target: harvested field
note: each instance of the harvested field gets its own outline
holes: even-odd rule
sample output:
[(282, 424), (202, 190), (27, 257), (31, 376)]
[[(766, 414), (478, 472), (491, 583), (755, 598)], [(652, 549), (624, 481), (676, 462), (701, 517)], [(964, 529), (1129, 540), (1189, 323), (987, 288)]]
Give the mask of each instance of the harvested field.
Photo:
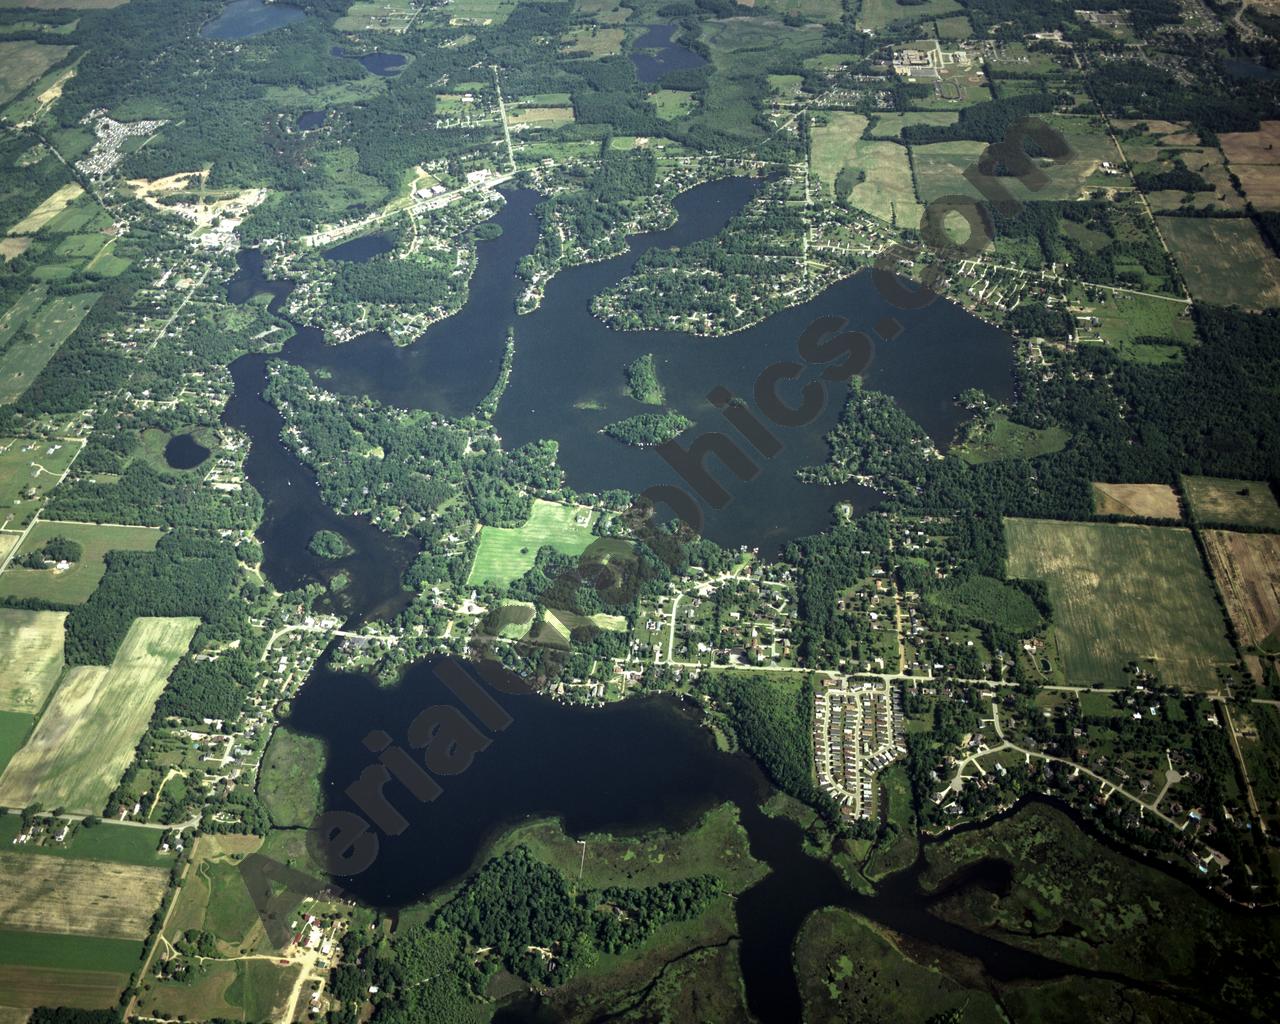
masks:
[[(108, 1009), (118, 1004), (120, 994), (129, 981), (129, 974), (54, 968), (33, 968), (28, 966), (0, 965), (0, 1022), (25, 1020), (30, 1007), (55, 1005), (87, 1009)], [(10, 1018), (3, 1015), (3, 1008), (21, 1008), (21, 1017)]]
[(36, 611), (0, 607), (0, 711), (35, 714), (42, 708), (48, 695), (55, 685), (63, 667), (63, 628), (66, 612)]
[(1219, 141), (1222, 149), (1228, 160), (1233, 164), (1280, 164), (1280, 120), (1261, 121), (1259, 130), (1252, 132), (1233, 132), (1219, 134)]
[(131, 759), (151, 717), (154, 705), (177, 661), (185, 653), (199, 623), (197, 618), (141, 618), (134, 620), (110, 667), (77, 667), (67, 672), (29, 740), (10, 762), (0, 780), (0, 803), (22, 807), (35, 802), (87, 813), (100, 813)]
[(1280, 534), (1248, 534), (1207, 529), (1203, 535), (1212, 571), (1226, 606), (1229, 617), (1243, 643), (1252, 646), (1263, 646), (1280, 628)]
[(8, 230), (9, 235), (26, 235), (35, 234), (84, 193), (83, 187), (75, 183), (67, 183), (49, 196), (21, 221)]
[(0, 929), (125, 939), (144, 939), (167, 884), (169, 872), (166, 868), (48, 857), (32, 857), (20, 853), (0, 852)]
[(1045, 580), (1054, 612), (1052, 628), (1069, 684), (1088, 686), (1098, 682), (1118, 686), (1127, 683), (1126, 666), (1136, 661), (1158, 672), (1163, 682), (1190, 691), (1212, 691), (1217, 685), (1216, 668), (1232, 663), (1235, 654), (1225, 635), (1225, 624), (1190, 531), (1182, 528), (1022, 519), (1005, 519), (1009, 577)]
[(1126, 516), (1139, 518), (1182, 519), (1182, 514), (1178, 496), (1171, 486), (1164, 484), (1153, 484), (1105, 483), (1095, 482), (1093, 486), (1095, 494), (1095, 510), (1098, 515)]

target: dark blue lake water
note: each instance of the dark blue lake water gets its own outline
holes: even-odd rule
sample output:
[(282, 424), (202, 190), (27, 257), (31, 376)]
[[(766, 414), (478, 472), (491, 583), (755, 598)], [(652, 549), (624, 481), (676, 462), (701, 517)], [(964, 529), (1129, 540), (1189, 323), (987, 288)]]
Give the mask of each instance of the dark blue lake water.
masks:
[(284, 3), (267, 3), (262, 0), (231, 0), (217, 18), (205, 24), (199, 33), (206, 38), (225, 40), (236, 40), (263, 34), (279, 28), (305, 17), (305, 12), (300, 8)]

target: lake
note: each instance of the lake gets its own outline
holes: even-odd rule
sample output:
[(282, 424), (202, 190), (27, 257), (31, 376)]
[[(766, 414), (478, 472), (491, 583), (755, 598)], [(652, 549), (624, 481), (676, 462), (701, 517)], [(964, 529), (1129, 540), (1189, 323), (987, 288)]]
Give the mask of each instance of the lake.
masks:
[(400, 72), (407, 63), (407, 59), (405, 55), (394, 53), (373, 52), (362, 55), (347, 52), (341, 47), (333, 47), (330, 52), (332, 56), (355, 59), (368, 71), (381, 77), (393, 77)]
[[(648, 249), (678, 247), (717, 234), (756, 191), (758, 182), (735, 177), (699, 186), (677, 198), (678, 223), (669, 230), (633, 237), (628, 254), (562, 271), (548, 285), (542, 306), (531, 315), (517, 316), (513, 307), (523, 283), (515, 277), (516, 264), (537, 240), (536, 193), (514, 190), (495, 220), (503, 234), (478, 246), (479, 260), (463, 310), (432, 327), (413, 345), (398, 346), (378, 331), (339, 346), (327, 345), (317, 332), (299, 332), (284, 348), (285, 359), (314, 371), (327, 371), (324, 387), (342, 393), (367, 395), (399, 407), (466, 416), (487, 393), (499, 373), (508, 326), (515, 331), (516, 349), (511, 380), (494, 422), (508, 448), (547, 437), (555, 438), (570, 486), (594, 493), (618, 487), (638, 492), (652, 485), (685, 483), (654, 450), (628, 447), (598, 432), (607, 423), (650, 410), (625, 394), (624, 367), (639, 355), (652, 351), (670, 405), (695, 423), (680, 439), (685, 445), (708, 431), (733, 431), (705, 395), (718, 384), (751, 401), (758, 374), (778, 361), (796, 359), (796, 339), (818, 315), (847, 317), (852, 328), (867, 329), (891, 313), (905, 326), (897, 340), (880, 344), (865, 380), (868, 386), (887, 392), (944, 448), (967, 416), (952, 400), (964, 388), (979, 387), (1000, 401), (1012, 396), (1012, 351), (1008, 336), (942, 299), (915, 313), (896, 309), (879, 294), (869, 273), (835, 284), (811, 301), (774, 315), (762, 324), (723, 338), (700, 339), (676, 332), (611, 330), (589, 312), (588, 299), (623, 278)], [(788, 540), (827, 528), (835, 502), (848, 501), (864, 511), (880, 500), (875, 491), (853, 484), (832, 488), (801, 484), (795, 470), (827, 460), (826, 435), (835, 424), (844, 401), (844, 386), (831, 386), (822, 416), (806, 429), (775, 430), (783, 450), (771, 459), (755, 459), (761, 473), (753, 481), (723, 480), (733, 499), (723, 510), (707, 510), (705, 534), (720, 543), (776, 551)], [(359, 258), (359, 238), (326, 253), (336, 258)], [(793, 402), (803, 380), (779, 391)]]
[(165, 461), (171, 468), (184, 470), (197, 467), (209, 457), (210, 449), (199, 443), (191, 433), (174, 435), (168, 442), (164, 450)]
[(325, 120), (327, 112), (323, 110), (316, 111), (306, 111), (299, 115), (296, 121), (296, 127), (301, 131), (308, 131), (316, 129), (322, 126)]
[(657, 82), (666, 74), (672, 71), (693, 69), (708, 64), (702, 56), (673, 40), (678, 27), (674, 24), (659, 24), (651, 27), (633, 43), (630, 55), (638, 79), (645, 84)]
[(391, 236), (384, 234), (371, 234), (357, 237), (326, 250), (322, 254), (325, 259), (356, 262), (364, 262), (375, 256), (389, 252), (395, 248), (395, 241)]
[(300, 8), (284, 3), (268, 3), (263, 0), (231, 0), (217, 18), (205, 24), (200, 30), (200, 35), (206, 38), (222, 40), (238, 40), (270, 32), (305, 17), (305, 12)]
[[(394, 837), (379, 833), (378, 856), (365, 871), (335, 879), (348, 894), (371, 906), (395, 912), (459, 880), (480, 863), (489, 844), (512, 825), (535, 819), (557, 818), (568, 835), (639, 834), (659, 829), (682, 831), (694, 825), (706, 811), (728, 800), (736, 805), (754, 856), (770, 866), (770, 874), (738, 897), (734, 905), (742, 944), (740, 954), (749, 1007), (764, 1024), (792, 1024), (800, 1019), (800, 1000), (791, 961), (791, 947), (808, 913), (827, 905), (854, 910), (933, 952), (977, 959), (991, 975), (1003, 980), (1115, 976), (1083, 972), (948, 923), (932, 915), (930, 907), (962, 884), (994, 888), (1009, 877), (995, 865), (978, 865), (953, 887), (931, 895), (921, 894), (917, 880), (922, 863), (885, 881), (875, 896), (856, 895), (832, 866), (805, 853), (801, 828), (789, 818), (766, 816), (758, 807), (772, 790), (751, 758), (718, 750), (696, 707), (671, 697), (641, 697), (599, 708), (568, 707), (541, 697), (490, 692), (512, 720), (461, 773), (436, 776), (442, 791), (434, 801), (420, 802), (394, 780), (383, 791), (393, 812), (403, 816), (405, 828)], [(361, 740), (374, 730), (385, 731), (400, 749), (408, 749), (406, 725), (427, 708), (447, 704), (467, 714), (437, 674), (438, 662), (411, 665), (397, 686), (383, 687), (370, 677), (318, 668), (294, 701), (289, 727), (324, 739), (328, 748), (322, 786), (327, 807), (370, 817), (345, 791), (376, 760)], [(537, 996), (529, 996), (499, 1012), (495, 1022), (542, 1021)]]

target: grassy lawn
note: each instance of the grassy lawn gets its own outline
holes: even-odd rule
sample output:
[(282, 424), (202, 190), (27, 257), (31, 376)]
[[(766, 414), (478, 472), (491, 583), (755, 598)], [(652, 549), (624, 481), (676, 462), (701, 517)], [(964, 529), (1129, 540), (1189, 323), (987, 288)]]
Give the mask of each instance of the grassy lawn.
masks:
[(36, 611), (0, 607), (0, 711), (33, 715), (39, 712), (61, 673), (63, 666), (63, 630), (66, 612)]
[(1233, 652), (1226, 639), (1223, 619), (1190, 531), (1176, 528), (1022, 519), (1005, 519), (1009, 576), (1017, 578), (1046, 580), (1054, 612), (1054, 626), (1069, 683), (1088, 686), (1095, 682), (1121, 686), (1129, 679), (1123, 668), (1135, 660), (1157, 671), (1164, 683), (1197, 692), (1216, 688), (1215, 667), (1233, 661)]
[(1175, 257), (1193, 297), (1221, 305), (1239, 305), (1252, 310), (1280, 304), (1280, 262), (1268, 250), (1252, 221), (1246, 218), (1208, 218), (1158, 217), (1159, 228)]
[(1267, 482), (1192, 476), (1182, 478), (1183, 487), (1193, 514), (1200, 522), (1280, 530), (1280, 505)]
[(105, 572), (104, 555), (111, 550), (153, 550), (163, 534), (162, 530), (149, 527), (41, 521), (31, 530), (15, 558), (38, 548), (54, 537), (61, 536), (79, 543), (83, 549), (82, 560), (61, 571), (54, 569), (31, 569), (11, 566), (0, 577), (0, 597), (33, 598), (64, 604), (78, 604), (86, 601), (97, 587)]
[(483, 527), (478, 551), (468, 579), (469, 586), (487, 582), (505, 586), (532, 568), (539, 547), (549, 545), (565, 555), (581, 554), (594, 540), (591, 529), (597, 514), (589, 509), (540, 500), (534, 501), (530, 518), (523, 526), (516, 528)]
[(12, 759), (0, 780), (0, 802), (17, 807), (39, 802), (47, 807), (64, 806), (69, 810), (100, 813), (131, 759), (149, 721), (156, 701), (176, 663), (186, 651), (200, 621), (195, 618), (142, 618), (134, 620), (110, 667), (77, 667), (67, 672), (27, 743)]

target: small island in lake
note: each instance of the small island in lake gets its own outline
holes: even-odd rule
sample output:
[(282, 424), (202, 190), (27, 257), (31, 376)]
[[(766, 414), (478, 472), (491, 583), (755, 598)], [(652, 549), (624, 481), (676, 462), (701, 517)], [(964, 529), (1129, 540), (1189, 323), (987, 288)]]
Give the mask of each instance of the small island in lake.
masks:
[(665, 413), (646, 413), (624, 419), (602, 428), (602, 432), (624, 443), (639, 447), (645, 447), (659, 445), (674, 438), (693, 424), (691, 420), (676, 411)]
[(653, 353), (646, 353), (635, 360), (626, 367), (626, 373), (628, 385), (628, 392), (632, 398), (645, 404), (659, 406), (665, 404), (665, 395), (664, 390), (657, 376)]
[(341, 535), (334, 531), (323, 529), (314, 534), (308, 544), (308, 550), (313, 554), (324, 558), (336, 560), (343, 558), (352, 553), (353, 549)]

